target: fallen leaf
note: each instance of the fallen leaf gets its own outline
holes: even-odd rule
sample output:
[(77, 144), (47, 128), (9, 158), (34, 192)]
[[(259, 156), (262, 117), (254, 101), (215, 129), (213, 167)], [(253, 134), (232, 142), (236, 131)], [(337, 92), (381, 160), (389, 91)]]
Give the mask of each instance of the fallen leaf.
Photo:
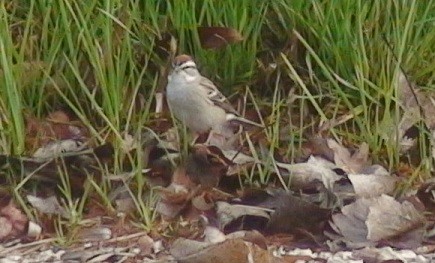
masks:
[(227, 171), (227, 166), (220, 161), (215, 158), (210, 153), (205, 145), (195, 145), (187, 158), (186, 163), (186, 172), (191, 181), (202, 186), (206, 188), (212, 188), (217, 186), (219, 182), (221, 176), (225, 175), (226, 169)]
[(412, 146), (412, 142), (408, 140), (403, 140), (403, 138), (410, 129), (421, 120), (423, 120), (426, 126), (431, 132), (431, 142), (432, 152), (435, 152), (435, 147), (434, 143), (435, 135), (435, 92), (431, 91), (424, 91), (412, 83), (403, 72), (399, 72), (397, 79), (397, 91), (400, 105), (403, 111), (402, 117), (399, 124), (397, 135), (393, 134), (388, 136), (392, 138), (399, 138), (400, 141), (401, 151), (404, 152)]
[(235, 175), (239, 174), (241, 170), (248, 168), (252, 166), (256, 163), (258, 163), (255, 158), (240, 151), (233, 150), (229, 149), (222, 149), (216, 146), (208, 146), (207, 148), (210, 154), (223, 165), (227, 167), (226, 175)]
[(168, 189), (171, 189), (172, 186), (174, 190), (178, 191), (182, 187), (186, 189), (187, 191), (191, 189), (195, 186), (187, 173), (186, 168), (180, 166), (175, 169), (175, 170), (172, 176), (172, 180), (171, 184)]
[(241, 42), (243, 39), (242, 35), (236, 30), (232, 28), (224, 27), (198, 27), (198, 33), (202, 48), (207, 49), (218, 49), (230, 44)]
[(67, 114), (61, 111), (57, 111), (48, 115), (46, 119), (38, 119), (32, 116), (26, 116), (26, 144), (30, 146), (34, 149), (37, 149), (43, 147), (48, 143), (53, 142), (66, 140), (85, 141), (88, 137), (88, 132), (84, 125), (80, 121), (71, 120)]
[(366, 246), (373, 246), (381, 242), (386, 242), (397, 247), (406, 248), (412, 248), (421, 244), (423, 237), (425, 222), (425, 218), (410, 202), (406, 201), (400, 203), (390, 196), (383, 195), (373, 198), (359, 198), (353, 203), (342, 208), (340, 213), (333, 215), (330, 224), (335, 233), (326, 230), (325, 234), (334, 240), (345, 243), (348, 248), (358, 248)]
[(247, 231), (245, 230), (241, 230), (243, 231), (238, 231), (230, 233), (225, 237), (228, 239), (233, 239), (240, 238), (251, 243), (255, 244), (261, 248), (267, 250), (267, 241), (264, 235), (262, 235), (259, 231), (255, 230), (251, 230)]
[(97, 227), (93, 228), (80, 228), (77, 234), (77, 238), (82, 241), (86, 242), (99, 241), (110, 239), (112, 236), (112, 232), (109, 228), (105, 227)]
[(137, 242), (138, 245), (141, 251), (141, 254), (144, 255), (149, 255), (153, 253), (154, 241), (150, 236), (146, 235), (141, 237), (140, 237)]
[(110, 167), (110, 160), (113, 155), (113, 147), (109, 144), (105, 144), (92, 149), (85, 149), (81, 151), (64, 153), (54, 157), (45, 159), (37, 158), (6, 156), (0, 156), (0, 162), (3, 162), (9, 165), (14, 174), (19, 175), (25, 175), (32, 174), (31, 180), (44, 181), (46, 186), (50, 185), (54, 187), (61, 183), (61, 176), (68, 175), (70, 179), (69, 182), (73, 195), (80, 195), (82, 192), (84, 183), (88, 178), (89, 176), (93, 176), (96, 181), (100, 180), (103, 169), (101, 169), (101, 165), (106, 164)]
[[(414, 206), (413, 204), (407, 201), (400, 203), (390, 196), (382, 195), (372, 207), (371, 205), (367, 218), (366, 223), (368, 230), (367, 239), (373, 241), (379, 241), (391, 238), (395, 238), (399, 235), (407, 234), (410, 231), (423, 230), (426, 221), (424, 215), (419, 212)], [(411, 242), (416, 242), (419, 244), (422, 240), (423, 236), (421, 236), (419, 240), (408, 240)], [(422, 235), (423, 232), (419, 231)]]
[(184, 238), (177, 238), (172, 244), (169, 252), (176, 258), (181, 258), (186, 257), (195, 253), (211, 245), (210, 244), (210, 243), (194, 240), (192, 240)]
[(156, 190), (160, 198), (156, 205), (155, 211), (167, 219), (171, 219), (176, 217), (185, 208), (190, 197), (188, 189), (184, 186), (173, 183), (166, 188), (157, 187)]
[(302, 151), (304, 155), (304, 156), (308, 157), (312, 155), (315, 156), (319, 156), (331, 162), (335, 161), (334, 160), (334, 154), (333, 150), (329, 147), (328, 146), (328, 140), (324, 138), (316, 136), (314, 136), (309, 138), (307, 142), (303, 143), (302, 147)]
[(363, 108), (364, 107), (356, 107), (349, 113), (343, 114), (339, 116), (332, 119), (327, 120), (320, 124), (318, 131), (319, 134), (327, 132), (331, 130), (335, 127), (344, 123), (352, 119), (357, 115), (362, 112)]
[(222, 242), (226, 240), (226, 237), (224, 233), (216, 227), (212, 226), (206, 226), (204, 230), (204, 242), (211, 243), (218, 243)]
[(49, 142), (35, 151), (33, 155), (34, 158), (45, 159), (60, 157), (63, 153), (68, 152), (78, 152), (84, 149), (85, 149), (86, 146), (81, 143), (82, 142), (76, 140), (68, 139), (69, 140), (64, 140), (52, 142)]
[(137, 208), (135, 202), (131, 196), (127, 196), (129, 197), (117, 198), (115, 201), (116, 207), (116, 211), (119, 213), (123, 213), (127, 214), (130, 213), (135, 212)]
[(216, 263), (241, 262), (273, 262), (273, 256), (266, 250), (262, 249), (256, 245), (241, 239), (229, 239), (217, 244), (210, 245), (204, 242), (200, 242), (191, 240), (188, 241), (179, 239), (175, 241), (171, 248), (170, 252), (178, 262), (187, 263), (211, 262)]
[(152, 187), (158, 186), (165, 187), (169, 186), (172, 181), (174, 172), (173, 164), (173, 160), (177, 159), (179, 155), (178, 151), (167, 150), (162, 148), (158, 146), (158, 140), (147, 134), (145, 138), (141, 139), (144, 141), (142, 149), (142, 161), (144, 165), (150, 169), (150, 172), (146, 174), (148, 183)]
[(355, 259), (363, 260), (363, 262), (372, 262), (389, 263), (393, 263), (398, 262), (396, 263), (409, 262), (415, 262), (420, 260), (423, 262), (427, 261), (424, 259), (417, 259), (420, 255), (414, 251), (405, 249), (399, 250), (389, 247), (376, 248), (374, 247), (368, 247), (358, 250), (354, 250), (352, 254)]
[(70, 216), (64, 207), (61, 206), (56, 196), (51, 196), (47, 198), (41, 198), (36, 196), (28, 195), (27, 194), (27, 199), (30, 204), (40, 212), (44, 214), (51, 214), (58, 215), (62, 217), (67, 219), (71, 217)]
[(287, 177), (290, 181), (292, 188), (300, 189), (316, 180), (322, 182), (328, 190), (332, 190), (335, 182), (342, 178), (333, 170), (338, 167), (334, 164), (320, 157), (309, 156), (311, 157), (304, 163), (289, 164), (276, 162), (276, 165), (280, 168), (284, 169), (282, 175)]
[(155, 97), (156, 102), (155, 113), (159, 114), (163, 112), (164, 98), (164, 94), (161, 92), (156, 92)]
[(5, 206), (0, 208), (0, 241), (2, 241), (15, 238), (21, 235), (25, 234), (29, 221), (27, 217), (22, 213), (22, 211), (17, 208), (11, 199)]
[(42, 227), (39, 225), (31, 221), (29, 221), (28, 227), (27, 236), (31, 238), (37, 238), (41, 235), (42, 231)]
[(364, 143), (361, 144), (358, 150), (351, 154), (349, 150), (332, 139), (327, 140), (329, 148), (333, 149), (334, 155), (334, 161), (337, 166), (342, 169), (347, 173), (359, 173), (362, 169), (368, 165), (368, 157), (369, 151), (368, 144)]
[(268, 190), (268, 197), (257, 205), (274, 211), (270, 214), (270, 219), (266, 227), (266, 231), (273, 233), (292, 233), (297, 232), (302, 229), (309, 231), (318, 231), (321, 223), (326, 221), (331, 213), (330, 209), (321, 208), (317, 205), (304, 200), (291, 194), (291, 193), (281, 189)]
[(212, 199), (210, 197), (207, 192), (203, 192), (197, 196), (193, 197), (191, 201), (193, 206), (197, 209), (201, 211), (205, 211), (210, 210), (213, 208), (214, 208), (214, 203)]
[(420, 200), (424, 205), (428, 211), (435, 211), (435, 178), (431, 178), (423, 183), (419, 188), (417, 194), (417, 195)]
[(221, 229), (224, 229), (226, 225), (239, 218), (243, 216), (251, 216), (260, 217), (264, 218), (268, 220), (270, 219), (269, 213), (267, 213), (272, 211), (271, 210), (256, 206), (232, 204), (226, 202), (220, 201), (216, 203), (216, 213), (217, 213)]
[(366, 173), (358, 174), (348, 174), (348, 177), (352, 185), (355, 192), (356, 196), (369, 198), (379, 196), (383, 194), (392, 194), (395, 189), (398, 178), (390, 175), (386, 169), (378, 165), (371, 166), (371, 170), (366, 169)]

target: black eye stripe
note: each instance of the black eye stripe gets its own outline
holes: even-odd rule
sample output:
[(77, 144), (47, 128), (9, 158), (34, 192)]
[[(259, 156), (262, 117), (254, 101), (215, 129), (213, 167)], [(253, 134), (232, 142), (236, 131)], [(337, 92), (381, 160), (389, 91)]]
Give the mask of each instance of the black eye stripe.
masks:
[(189, 68), (194, 69), (196, 69), (196, 66), (192, 65), (184, 65), (186, 66), (182, 66), (181, 69), (184, 70)]

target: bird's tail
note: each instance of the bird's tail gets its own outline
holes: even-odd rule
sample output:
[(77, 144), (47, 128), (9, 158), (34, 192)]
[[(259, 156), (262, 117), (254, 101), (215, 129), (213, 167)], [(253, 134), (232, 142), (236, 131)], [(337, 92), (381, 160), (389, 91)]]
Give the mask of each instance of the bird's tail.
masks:
[(230, 124), (241, 125), (244, 127), (249, 128), (257, 127), (260, 128), (264, 128), (264, 125), (258, 123), (247, 119), (242, 117), (231, 114), (227, 114), (227, 119)]

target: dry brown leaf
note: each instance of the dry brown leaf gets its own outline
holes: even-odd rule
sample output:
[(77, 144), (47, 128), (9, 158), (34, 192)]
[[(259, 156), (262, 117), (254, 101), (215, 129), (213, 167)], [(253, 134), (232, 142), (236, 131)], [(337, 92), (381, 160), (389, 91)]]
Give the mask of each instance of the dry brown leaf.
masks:
[(84, 183), (90, 175), (94, 176), (94, 179), (98, 181), (103, 171), (99, 165), (106, 164), (110, 167), (110, 161), (113, 154), (113, 148), (111, 144), (105, 144), (92, 149), (88, 149), (78, 152), (67, 154), (63, 154), (46, 159), (22, 157), (2, 156), (6, 159), (0, 158), (0, 162), (3, 161), (7, 163), (14, 170), (16, 175), (34, 173), (30, 179), (47, 182), (42, 186), (47, 187), (56, 187), (62, 176), (68, 175), (70, 178), (69, 182), (74, 196), (79, 195), (82, 193)]
[(201, 194), (192, 198), (192, 205), (197, 209), (201, 211), (205, 211), (210, 210), (213, 208), (214, 208), (214, 203), (213, 201), (207, 193), (208, 192), (202, 192)]
[(222, 229), (224, 229), (226, 225), (230, 224), (233, 221), (241, 217), (246, 216), (251, 216), (264, 218), (268, 220), (270, 219), (268, 212), (271, 212), (271, 210), (256, 206), (242, 205), (234, 204), (230, 204), (226, 202), (221, 201), (216, 203), (216, 212), (218, 216), (220, 227)]
[(315, 136), (310, 138), (309, 138), (307, 142), (306, 142), (302, 145), (302, 149), (304, 156), (308, 157), (312, 155), (316, 156), (320, 156), (325, 159), (332, 162), (334, 161), (334, 153), (330, 147), (328, 147), (327, 139), (320, 137)]
[(407, 240), (404, 242), (410, 242), (407, 244), (420, 244), (423, 238), (424, 227), (426, 222), (424, 215), (419, 211), (415, 207), (411, 202), (405, 201), (401, 203), (397, 201), (391, 196), (383, 195), (372, 207), (371, 205), (366, 223), (368, 230), (367, 238), (372, 241), (380, 241), (392, 238), (398, 238), (399, 235), (410, 237), (407, 233), (414, 232), (418, 232), (414, 239)]
[(342, 115), (332, 119), (327, 120), (322, 123), (318, 129), (318, 133), (321, 134), (329, 131), (333, 129), (333, 128), (346, 122), (349, 120), (353, 119), (355, 116), (355, 114), (353, 113), (346, 113)]
[[(400, 72), (397, 81), (397, 90), (399, 101), (403, 111), (402, 119), (400, 120), (398, 137), (400, 140), (401, 151), (404, 152), (413, 146), (415, 144), (408, 139), (403, 138), (409, 129), (421, 120), (423, 120), (427, 127), (432, 133), (431, 143), (432, 148), (432, 152), (435, 152), (434, 140), (435, 138), (434, 134), (435, 126), (435, 92), (431, 91), (424, 91), (415, 86), (402, 72)], [(396, 135), (391, 137), (396, 138)]]
[(128, 214), (136, 211), (137, 209), (135, 201), (130, 197), (132, 196), (125, 196), (127, 197), (119, 198), (118, 198), (115, 200), (116, 210), (118, 213), (123, 213)]
[(85, 228), (80, 228), (76, 236), (79, 240), (87, 242), (94, 241), (100, 241), (110, 239), (112, 236), (112, 232), (109, 228), (105, 227), (97, 227), (89, 228), (83, 227)]
[(368, 165), (369, 165), (368, 158), (369, 151), (368, 144), (364, 143), (361, 144), (358, 150), (356, 150), (352, 155), (349, 150), (331, 138), (327, 141), (329, 148), (333, 149), (334, 155), (334, 161), (336, 165), (347, 173), (358, 173)]
[(379, 196), (383, 194), (392, 194), (395, 189), (398, 178), (389, 174), (387, 170), (381, 166), (377, 165), (374, 165), (365, 169), (364, 173), (358, 174), (348, 174), (348, 177), (352, 185), (355, 192), (356, 196), (369, 198)]
[(417, 194), (417, 195), (419, 199), (424, 205), (428, 211), (435, 212), (435, 178), (431, 178), (423, 183), (419, 188)]
[(159, 114), (163, 112), (164, 104), (165, 104), (165, 100), (163, 92), (157, 92), (155, 95), (156, 104), (155, 109), (155, 113)]
[(390, 196), (384, 195), (374, 198), (360, 198), (355, 202), (342, 208), (341, 213), (333, 215), (330, 224), (335, 233), (331, 232), (325, 232), (325, 234), (334, 240), (345, 243), (350, 248), (356, 248), (379, 244), (379, 242), (387, 242), (393, 246), (404, 248), (412, 248), (421, 244), (423, 237), (425, 218), (410, 202), (406, 201), (400, 203)]
[(196, 253), (209, 246), (210, 246), (210, 243), (202, 242), (203, 241), (192, 240), (184, 238), (178, 238), (178, 239), (174, 241), (171, 245), (170, 250), (171, 255), (172, 255), (176, 258), (182, 258)]
[(58, 215), (64, 218), (70, 218), (70, 216), (67, 212), (65, 208), (60, 205), (56, 196), (51, 196), (47, 198), (41, 198), (36, 196), (28, 195), (27, 194), (27, 199), (30, 204), (40, 212), (44, 214), (51, 214)]
[(332, 190), (335, 182), (342, 178), (333, 170), (338, 167), (329, 161), (322, 158), (312, 156), (304, 163), (289, 164), (285, 163), (276, 163), (277, 167), (283, 169), (282, 175), (290, 178), (291, 180), (292, 187), (299, 189), (315, 181), (321, 181), (328, 190)]
[(177, 262), (188, 263), (213, 262), (216, 263), (241, 262), (273, 262), (273, 256), (266, 250), (262, 249), (256, 245), (242, 240), (243, 239), (228, 239), (227, 241), (212, 245), (203, 242), (188, 240), (190, 241), (182, 240), (178, 240), (174, 242), (170, 252), (176, 258)]
[(177, 167), (173, 174), (172, 179), (172, 181), (171, 186), (173, 183), (173, 187), (177, 187), (175, 188), (176, 190), (178, 186), (182, 186), (188, 190), (193, 188), (194, 187), (194, 183), (193, 185), (192, 181), (187, 173), (186, 169), (184, 167), (180, 166), (181, 167)]
[(222, 164), (226, 169), (226, 175), (236, 175), (244, 169), (251, 167), (256, 163), (256, 159), (251, 156), (244, 153), (238, 150), (224, 149), (218, 147), (213, 145), (207, 147), (208, 154), (213, 157), (213, 159)]
[(172, 203), (177, 204), (183, 203), (188, 200), (189, 196), (189, 189), (182, 185), (176, 184), (174, 183), (172, 184), (166, 188), (156, 188), (156, 190), (161, 198), (168, 202)]
[(397, 83), (397, 91), (400, 102), (404, 111), (404, 114), (401, 121), (401, 127), (400, 125), (402, 135), (412, 126), (419, 121), (420, 117), (420, 110), (419, 105), (424, 106), (424, 104), (427, 104), (427, 98), (412, 84), (401, 71), (398, 76)]
[(71, 120), (67, 114), (61, 111), (57, 111), (50, 114), (45, 120), (41, 120), (31, 116), (26, 116), (26, 143), (32, 147), (30, 148), (40, 148), (51, 142), (66, 140), (85, 141), (88, 137), (88, 133), (84, 125), (80, 122)]
[(240, 238), (251, 243), (255, 244), (261, 248), (267, 250), (267, 241), (264, 235), (262, 235), (259, 231), (255, 230), (251, 230), (249, 231), (241, 230), (243, 231), (238, 231), (230, 233), (226, 236), (228, 240), (229, 239), (233, 239)]
[(201, 44), (204, 49), (218, 49), (230, 44), (241, 42), (243, 39), (242, 35), (236, 30), (232, 28), (224, 27), (198, 27), (198, 33)]
[(161, 197), (157, 204), (155, 209), (157, 213), (158, 213), (167, 219), (171, 219), (176, 217), (185, 208), (190, 197), (189, 190), (184, 186), (173, 183), (166, 188), (156, 188), (158, 195)]
[(55, 158), (61, 156), (63, 152), (64, 153), (69, 152), (69, 153), (74, 152), (78, 152), (84, 149), (85, 147), (87, 147), (77, 140), (76, 140), (69, 139), (65, 140), (50, 142), (46, 144), (39, 148), (34, 152), (33, 157), (39, 159), (46, 159)]
[(154, 252), (153, 251), (154, 246), (155, 242), (154, 241), (150, 236), (147, 235), (140, 237), (137, 242), (139, 248), (140, 248), (142, 256), (143, 255), (149, 255)]
[(206, 188), (212, 188), (217, 186), (219, 182), (221, 176), (225, 175), (227, 169), (226, 165), (222, 163), (220, 159), (216, 158), (208, 151), (207, 146), (203, 145), (195, 145), (188, 157), (186, 163), (186, 172), (191, 181), (202, 186)]
[(321, 226), (329, 217), (331, 210), (322, 208), (315, 204), (304, 200), (302, 198), (291, 195), (293, 194), (280, 189), (268, 190), (268, 195), (266, 199), (258, 204), (258, 206), (273, 210), (270, 216), (270, 220), (267, 224), (267, 231), (273, 233), (295, 233), (302, 229), (312, 232), (313, 231), (318, 231)]
[(206, 226), (204, 230), (204, 242), (211, 243), (219, 243), (225, 241), (227, 238), (223, 232), (221, 230), (214, 226)]
[(142, 148), (142, 162), (151, 170), (147, 174), (147, 178), (148, 182), (151, 187), (158, 186), (165, 187), (169, 186), (172, 181), (174, 170), (172, 160), (177, 158), (180, 154), (176, 151), (173, 151), (169, 149), (164, 149), (160, 147), (158, 142), (152, 134), (146, 133), (141, 141), (145, 141)]
[(22, 212), (22, 211), (17, 208), (12, 200), (5, 206), (0, 208), (0, 241), (3, 241), (9, 239), (15, 238), (26, 233), (26, 229), (28, 226), (29, 221), (26, 216)]

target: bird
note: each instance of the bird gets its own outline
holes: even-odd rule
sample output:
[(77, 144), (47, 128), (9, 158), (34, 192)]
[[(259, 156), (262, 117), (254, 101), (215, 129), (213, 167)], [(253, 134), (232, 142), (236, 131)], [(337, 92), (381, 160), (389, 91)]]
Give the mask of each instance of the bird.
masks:
[(172, 63), (172, 68), (168, 76), (168, 82), (166, 88), (166, 95), (168, 104), (174, 116), (187, 126), (188, 129), (195, 133), (200, 134), (207, 132), (213, 132), (221, 135), (227, 137), (234, 135), (234, 127), (240, 125), (245, 126), (263, 127), (263, 125), (242, 117), (233, 107), (228, 100), (218, 89), (211, 80), (201, 75), (193, 58), (189, 55), (183, 54), (175, 57)]

